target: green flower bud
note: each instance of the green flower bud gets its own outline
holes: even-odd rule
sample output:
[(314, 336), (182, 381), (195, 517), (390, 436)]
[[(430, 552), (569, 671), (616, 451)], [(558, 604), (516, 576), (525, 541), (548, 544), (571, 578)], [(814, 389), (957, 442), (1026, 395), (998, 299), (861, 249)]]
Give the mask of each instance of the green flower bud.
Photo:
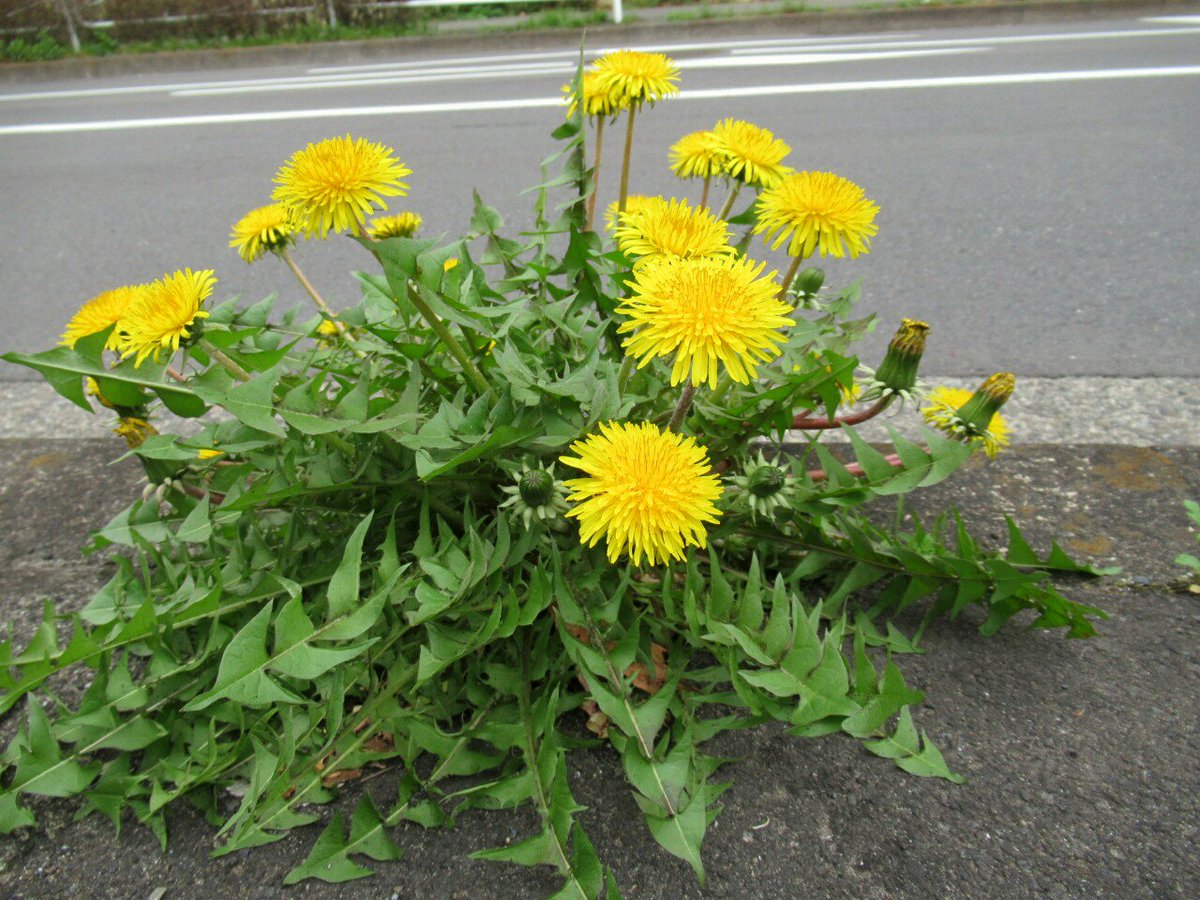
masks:
[(532, 508), (542, 507), (550, 503), (554, 496), (554, 478), (542, 468), (524, 472), (517, 483), (520, 496), (526, 505)]
[(764, 465), (756, 469), (749, 478), (747, 489), (755, 496), (761, 498), (769, 497), (782, 490), (786, 482), (785, 473), (780, 468), (770, 465)]
[(794, 290), (798, 293), (811, 297), (819, 291), (823, 284), (825, 276), (824, 270), (816, 267), (809, 267), (798, 273), (793, 283)]
[(875, 373), (875, 381), (892, 392), (909, 392), (916, 386), (919, 364), (922, 357), (929, 328), (928, 324), (917, 320), (905, 318), (889, 343), (884, 359)]
[(1015, 376), (1011, 373), (997, 373), (988, 377), (965, 404), (957, 410), (956, 415), (964, 429), (971, 434), (983, 434), (988, 428), (996, 414), (1012, 395), (1015, 385)]

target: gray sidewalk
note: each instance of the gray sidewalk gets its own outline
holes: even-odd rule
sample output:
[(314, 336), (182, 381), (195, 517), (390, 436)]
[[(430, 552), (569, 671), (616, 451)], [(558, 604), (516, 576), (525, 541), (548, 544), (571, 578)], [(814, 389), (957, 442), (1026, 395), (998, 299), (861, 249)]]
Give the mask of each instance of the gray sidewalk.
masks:
[[(768, 727), (725, 737), (713, 751), (737, 759), (723, 771), (735, 782), (704, 844), (710, 882), (702, 891), (685, 865), (661, 852), (645, 832), (613, 753), (600, 750), (572, 755), (571, 788), (589, 810), (581, 820), (628, 897), (1194, 897), (1200, 895), (1200, 643), (1200, 597), (1189, 592), (1173, 556), (1194, 546), (1181, 500), (1200, 497), (1200, 448), (1153, 449), (1096, 445), (1024, 445), (988, 465), (978, 460), (959, 476), (914, 497), (910, 507), (931, 516), (956, 503), (979, 540), (996, 547), (1004, 534), (1003, 514), (1015, 516), (1040, 552), (1054, 539), (1079, 558), (1125, 567), (1122, 575), (1102, 581), (1065, 580), (1063, 591), (1112, 613), (1098, 637), (1082, 642), (1011, 626), (990, 639), (979, 636), (975, 614), (934, 625), (924, 639), (927, 655), (898, 659), (908, 681), (929, 698), (916, 717), (968, 783), (962, 786), (905, 775), (846, 739), (800, 740)], [(41, 826), (0, 840), (0, 895), (17, 898), (76, 897), (149, 898), (161, 887), (165, 897), (542, 897), (557, 887), (553, 873), (467, 860), (466, 853), (531, 833), (535, 824), (526, 813), (469, 813), (448, 833), (404, 825), (394, 833), (405, 858), (378, 866), (375, 878), (336, 886), (309, 881), (285, 892), (282, 877), (304, 857), (319, 830), (315, 825), (266, 847), (210, 861), (213, 831), (199, 816), (182, 810), (170, 818), (171, 849), (163, 855), (150, 833), (129, 822), (120, 837), (98, 816), (74, 823), (75, 802), (34, 799)], [(28, 637), (44, 596), (75, 607), (100, 583), (109, 563), (77, 554), (87, 532), (129, 502), (139, 490), (137, 464), (108, 465), (124, 448), (116, 440), (0, 440), (0, 512), (8, 526), (0, 561), (0, 604), (18, 636)], [(350, 812), (364, 789), (386, 806), (394, 784), (389, 773), (345, 788), (338, 808)], [(16, 726), (12, 714), (0, 727), (5, 741)]]

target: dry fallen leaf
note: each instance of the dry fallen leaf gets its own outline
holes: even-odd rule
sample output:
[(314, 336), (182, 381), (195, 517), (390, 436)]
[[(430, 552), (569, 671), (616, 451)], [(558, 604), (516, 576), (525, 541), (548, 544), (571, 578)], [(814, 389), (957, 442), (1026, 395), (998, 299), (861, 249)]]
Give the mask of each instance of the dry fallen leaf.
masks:
[(362, 768), (349, 769), (333, 771), (322, 777), (322, 785), (327, 788), (360, 778), (362, 774)]

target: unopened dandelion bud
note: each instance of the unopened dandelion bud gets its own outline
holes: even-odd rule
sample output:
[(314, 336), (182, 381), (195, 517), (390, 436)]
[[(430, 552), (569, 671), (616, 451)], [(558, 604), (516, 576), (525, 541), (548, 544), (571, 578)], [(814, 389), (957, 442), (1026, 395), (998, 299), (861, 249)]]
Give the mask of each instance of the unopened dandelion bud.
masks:
[(155, 483), (150, 482), (143, 487), (141, 495), (141, 500), (145, 502), (154, 494), (157, 487)]
[(161, 504), (163, 501), (168, 488), (168, 483), (165, 481), (157, 486), (154, 492), (155, 499)]
[(550, 503), (554, 496), (554, 479), (548, 472), (542, 469), (536, 469), (525, 472), (521, 477), (518, 483), (518, 488), (521, 499), (530, 507), (535, 508), (544, 506)]
[(825, 271), (816, 267), (808, 267), (798, 273), (793, 284), (796, 293), (810, 298), (816, 295), (822, 286), (825, 278)]
[(996, 373), (987, 378), (965, 404), (958, 409), (956, 414), (964, 429), (972, 434), (979, 434), (987, 430), (996, 414), (1012, 395), (1015, 385), (1015, 376), (1011, 373)]
[(785, 473), (778, 467), (771, 465), (764, 465), (758, 467), (750, 476), (748, 483), (748, 490), (757, 497), (763, 498), (772, 496), (782, 490), (786, 482)]
[(928, 324), (917, 320), (905, 318), (889, 343), (884, 359), (875, 373), (875, 381), (893, 392), (910, 392), (916, 384), (919, 365), (924, 351), (929, 328)]

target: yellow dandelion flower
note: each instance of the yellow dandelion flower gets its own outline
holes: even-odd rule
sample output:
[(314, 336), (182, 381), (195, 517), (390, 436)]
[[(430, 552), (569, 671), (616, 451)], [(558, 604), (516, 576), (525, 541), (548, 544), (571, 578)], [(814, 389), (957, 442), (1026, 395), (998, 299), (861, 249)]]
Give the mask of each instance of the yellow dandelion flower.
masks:
[(727, 118), (713, 127), (712, 132), (715, 147), (726, 159), (724, 173), (743, 183), (763, 188), (772, 186), (794, 170), (781, 162), (792, 151), (788, 144), (777, 138), (768, 130), (748, 122)]
[[(636, 215), (645, 209), (650, 203), (659, 198), (638, 194), (629, 194), (626, 199), (626, 207), (624, 215)], [(613, 231), (618, 227), (619, 213), (619, 201), (614, 201), (606, 208), (605, 223), (607, 231)]]
[(578, 456), (561, 456), (560, 462), (584, 472), (588, 476), (564, 481), (572, 492), (567, 501), (577, 504), (566, 514), (580, 520), (580, 542), (592, 547), (604, 536), (609, 562), (616, 562), (623, 552), (637, 565), (644, 555), (652, 566), (670, 559), (683, 560), (685, 546), (706, 547), (706, 523), (717, 523), (720, 513), (713, 503), (723, 493), (718, 475), (712, 473), (705, 449), (697, 445), (694, 438), (660, 430), (654, 424), (601, 423), (599, 432), (571, 445), (570, 450)]
[(449, 272), (458, 266), (460, 261), (458, 258), (452, 257), (448, 257), (443, 264), (443, 272)]
[(146, 439), (159, 433), (146, 419), (129, 416), (120, 418), (117, 426), (112, 432), (124, 438), (129, 449), (135, 449), (143, 444)]
[(627, 211), (621, 215), (614, 236), (619, 248), (628, 256), (641, 257), (638, 265), (665, 257), (694, 257), (732, 255), (735, 251), (729, 243), (730, 234), (727, 224), (705, 208), (693, 208), (687, 201), (654, 197), (649, 199), (634, 212)]
[[(144, 286), (124, 286), (103, 292), (85, 303), (69, 321), (60, 340), (60, 345), (73, 348), (79, 339), (102, 331), (119, 321), (132, 301), (138, 296)], [(105, 349), (116, 349), (118, 333), (115, 329), (106, 342)]]
[(321, 141), (295, 153), (276, 174), (273, 198), (287, 207), (304, 234), (325, 237), (329, 231), (360, 230), (371, 212), (385, 207), (384, 196), (406, 196), (408, 184), (401, 180), (412, 171), (393, 156), (392, 148), (348, 136)]
[(784, 338), (776, 329), (796, 323), (786, 316), (792, 310), (777, 298), (779, 288), (774, 271), (762, 278), (764, 264), (743, 258), (705, 257), (690, 259), (665, 259), (638, 269), (632, 284), (632, 294), (616, 310), (629, 317), (617, 332), (636, 332), (623, 342), (627, 352), (639, 360), (639, 369), (655, 357), (674, 355), (671, 378), (672, 386), (688, 378), (694, 387), (707, 381), (711, 389), (717, 386), (719, 364), (724, 364), (732, 380), (744, 384), (757, 375), (757, 365), (779, 355)]
[(982, 428), (970, 427), (959, 415), (959, 411), (974, 397), (973, 392), (967, 389), (938, 386), (931, 390), (926, 399), (927, 405), (921, 411), (923, 417), (930, 424), (951, 436), (967, 441), (980, 443), (989, 458), (995, 458), (999, 450), (1009, 445), (1009, 428), (1002, 414), (994, 413)]
[(761, 194), (758, 203), (758, 220), (753, 233), (763, 233), (765, 241), (775, 250), (786, 241), (789, 255), (807, 258), (818, 248), (823, 256), (843, 257), (847, 249), (852, 259), (870, 250), (870, 239), (878, 230), (873, 221), (880, 208), (866, 198), (861, 187), (835, 174), (822, 172), (800, 172), (787, 177)]
[(378, 217), (372, 220), (369, 229), (370, 236), (378, 240), (394, 237), (409, 238), (414, 237), (423, 223), (422, 217), (415, 213), (407, 211), (394, 215)]
[(675, 175), (681, 178), (708, 178), (725, 173), (729, 158), (717, 143), (716, 137), (712, 131), (697, 131), (683, 137), (669, 149), (670, 166)]
[(209, 313), (199, 308), (201, 304), (212, 292), (216, 279), (212, 270), (193, 272), (190, 268), (167, 275), (147, 286), (130, 304), (118, 325), (119, 337), (118, 348), (123, 358), (134, 355), (136, 368), (150, 355), (157, 363), (163, 350), (177, 352), (182, 341), (192, 336), (188, 329), (198, 319), (208, 317)]
[(332, 319), (324, 319), (316, 326), (316, 334), (321, 337), (326, 338), (336, 338), (340, 333), (338, 326)]
[(224, 451), (213, 448), (213, 449), (202, 448), (197, 451), (197, 459), (201, 461), (208, 461), (224, 455)]
[(279, 204), (271, 204), (250, 211), (233, 225), (228, 246), (237, 250), (242, 259), (251, 264), (258, 259), (267, 251), (275, 251), (285, 247), (292, 239), (295, 228), (291, 221), (287, 208)]
[[(582, 74), (582, 88), (583, 112), (585, 116), (598, 118), (613, 116), (622, 109), (614, 93), (611, 81), (606, 82), (596, 70), (588, 70)], [(567, 98), (568, 106), (567, 117), (573, 116), (580, 100), (573, 91), (574, 84), (566, 84), (562, 89)]]
[(595, 90), (609, 99), (617, 110), (628, 108), (637, 109), (644, 103), (652, 104), (658, 100), (678, 93), (679, 72), (673, 61), (663, 54), (628, 50), (621, 50), (606, 54), (595, 61), (593, 70), (596, 76)]

